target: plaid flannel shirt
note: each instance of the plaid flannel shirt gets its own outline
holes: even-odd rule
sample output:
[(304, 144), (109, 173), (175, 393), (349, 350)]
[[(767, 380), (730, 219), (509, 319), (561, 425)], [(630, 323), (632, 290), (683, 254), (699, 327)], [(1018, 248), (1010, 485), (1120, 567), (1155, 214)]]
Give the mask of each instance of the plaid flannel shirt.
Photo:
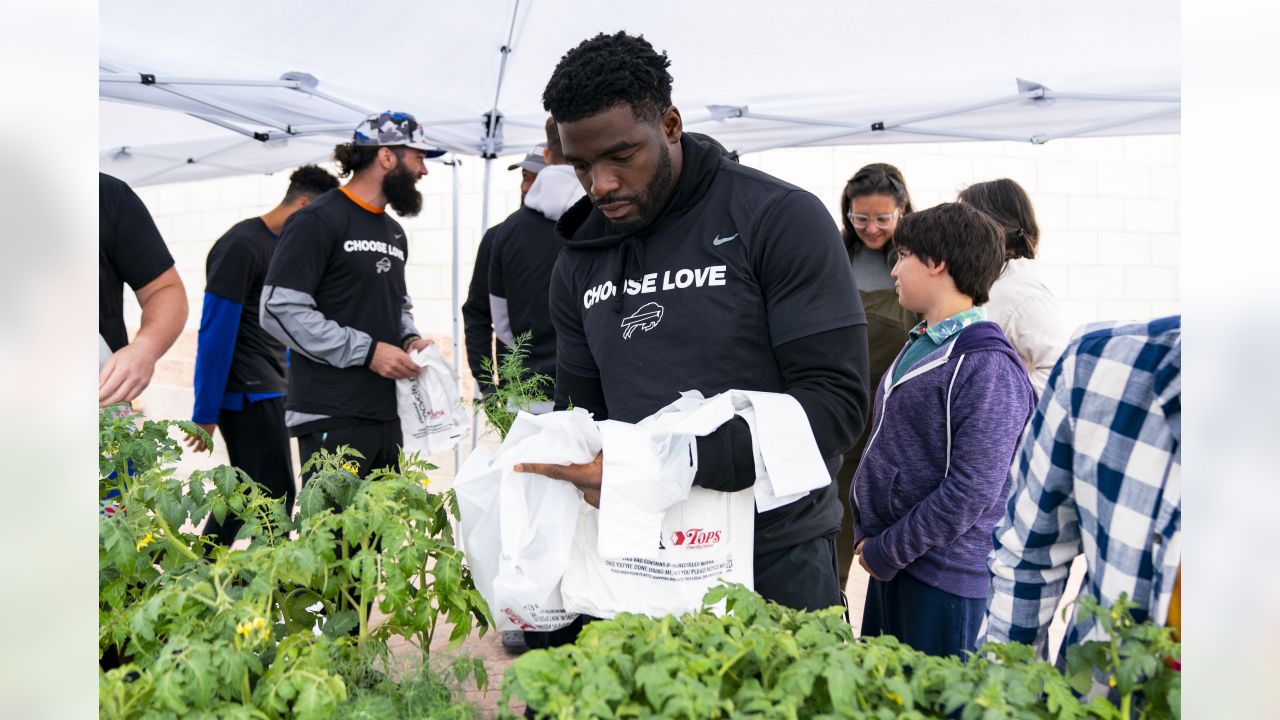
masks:
[[(1083, 552), (1088, 568), (1082, 589), (1110, 606), (1122, 592), (1139, 605), (1134, 618), (1164, 623), (1180, 560), (1180, 315), (1138, 324), (1105, 324), (1086, 327), (1060, 357), (1021, 443), (1012, 468), (1012, 493), (1003, 519), (993, 531), (993, 552), (988, 558), (992, 584), (985, 629), (987, 641), (1028, 643), (1046, 658), (1048, 627), (1065, 587), (1072, 559)], [(1104, 637), (1093, 621), (1078, 624), (1073, 616), (1063, 647)]]

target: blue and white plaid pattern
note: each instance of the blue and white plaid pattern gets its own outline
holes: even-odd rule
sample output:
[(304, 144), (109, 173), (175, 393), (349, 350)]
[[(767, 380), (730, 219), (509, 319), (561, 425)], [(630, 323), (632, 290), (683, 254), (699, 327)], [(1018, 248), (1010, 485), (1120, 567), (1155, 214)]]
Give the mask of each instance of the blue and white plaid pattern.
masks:
[[(1059, 359), (1014, 460), (1011, 495), (1004, 518), (993, 531), (994, 552), (987, 558), (993, 582), (985, 626), (987, 641), (1029, 643), (1045, 658), (1048, 628), (1067, 581), (1071, 561), (1083, 552), (1089, 565), (1082, 589), (1109, 606), (1124, 592), (1140, 606), (1135, 619), (1164, 623), (1180, 559), (1180, 316), (1138, 324), (1109, 324), (1086, 327)], [(1076, 625), (1074, 617), (1062, 647), (1103, 637), (1092, 621)]]

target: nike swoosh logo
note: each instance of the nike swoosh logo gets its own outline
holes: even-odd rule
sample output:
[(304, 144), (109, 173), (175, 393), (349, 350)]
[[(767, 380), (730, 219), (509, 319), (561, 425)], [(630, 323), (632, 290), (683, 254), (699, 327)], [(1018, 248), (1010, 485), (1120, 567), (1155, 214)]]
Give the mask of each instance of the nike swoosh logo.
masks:
[(723, 238), (721, 238), (717, 235), (713, 242), (713, 246), (718, 246), (725, 243), (735, 239), (739, 236), (736, 233), (735, 235)]
[(394, 239), (400, 239), (404, 237), (404, 235), (402, 234), (394, 234)]

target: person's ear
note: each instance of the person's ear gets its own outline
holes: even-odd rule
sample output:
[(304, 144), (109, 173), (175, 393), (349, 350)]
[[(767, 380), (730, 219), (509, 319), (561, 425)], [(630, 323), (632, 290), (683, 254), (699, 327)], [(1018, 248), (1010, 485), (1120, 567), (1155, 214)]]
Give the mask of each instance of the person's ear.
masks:
[(661, 128), (665, 139), (670, 143), (674, 143), (679, 142), (683, 131), (681, 112), (673, 105), (666, 110), (663, 114), (660, 121)]
[(385, 170), (391, 170), (395, 168), (398, 162), (398, 159), (394, 150), (388, 146), (379, 147), (377, 158), (380, 166)]
[(930, 275), (936, 276), (941, 274), (947, 270), (946, 261), (937, 261), (936, 263), (932, 262), (928, 263), (929, 271)]

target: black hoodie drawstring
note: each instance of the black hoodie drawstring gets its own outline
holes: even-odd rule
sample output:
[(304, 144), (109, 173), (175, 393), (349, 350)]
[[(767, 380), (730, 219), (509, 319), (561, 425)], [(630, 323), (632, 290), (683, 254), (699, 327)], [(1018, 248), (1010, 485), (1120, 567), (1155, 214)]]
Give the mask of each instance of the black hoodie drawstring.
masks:
[(624, 309), (625, 284), (628, 279), (634, 276), (643, 278), (644, 267), (643, 254), (643, 241), (633, 235), (627, 235), (621, 240), (617, 273), (616, 292), (613, 306), (615, 314), (621, 314)]

